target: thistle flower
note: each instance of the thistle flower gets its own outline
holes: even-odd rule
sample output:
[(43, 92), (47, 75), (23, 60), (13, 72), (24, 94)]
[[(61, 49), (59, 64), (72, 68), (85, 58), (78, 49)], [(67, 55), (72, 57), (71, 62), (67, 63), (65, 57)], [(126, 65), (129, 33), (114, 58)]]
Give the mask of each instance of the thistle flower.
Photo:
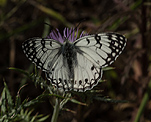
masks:
[[(56, 31), (54, 30), (49, 34), (50, 35), (46, 37), (49, 38), (53, 39), (62, 43), (64, 43), (64, 42), (67, 38), (70, 42), (74, 42), (78, 37), (78, 30), (79, 32), (78, 28), (76, 32), (75, 29), (76, 28), (64, 28), (63, 33), (62, 35), (59, 30), (56, 28)], [(87, 36), (88, 34), (89, 33), (84, 33), (84, 32), (83, 30), (80, 34), (79, 38), (84, 37), (82, 36)]]

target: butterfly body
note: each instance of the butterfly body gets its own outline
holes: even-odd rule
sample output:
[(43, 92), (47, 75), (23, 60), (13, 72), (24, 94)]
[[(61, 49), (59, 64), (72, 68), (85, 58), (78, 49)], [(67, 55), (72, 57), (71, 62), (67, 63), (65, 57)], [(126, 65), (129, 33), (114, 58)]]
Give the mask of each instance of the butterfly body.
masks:
[(102, 76), (102, 68), (107, 66), (114, 62), (124, 48), (126, 44), (126, 38), (122, 35), (115, 33), (103, 33), (101, 34), (87, 35), (75, 40), (71, 43), (70, 39), (66, 39), (62, 43), (56, 40), (52, 39), (33, 38), (28, 40), (23, 43), (22, 47), (24, 52), (28, 58), (46, 73), (46, 75), (47, 79), (51, 81), (51, 83), (57, 87), (57, 88), (62, 89), (65, 91), (74, 90), (74, 91), (83, 92), (91, 89), (96, 85), (97, 85)]
[(65, 41), (65, 43), (62, 48), (63, 48), (62, 51), (63, 58), (69, 67), (69, 70), (72, 70), (74, 65), (77, 63), (75, 63), (76, 61), (76, 53), (75, 46), (71, 43), (67, 41), (66, 43)]
[(66, 42), (62, 45), (62, 49), (63, 61), (64, 67), (68, 68), (67, 69), (68, 74), (67, 74), (69, 78), (68, 82), (70, 82), (72, 87), (73, 87), (74, 82), (73, 84), (74, 74), (74, 67), (75, 67), (77, 63), (76, 52), (75, 47), (72, 42), (71, 44), (69, 41), (64, 41)]

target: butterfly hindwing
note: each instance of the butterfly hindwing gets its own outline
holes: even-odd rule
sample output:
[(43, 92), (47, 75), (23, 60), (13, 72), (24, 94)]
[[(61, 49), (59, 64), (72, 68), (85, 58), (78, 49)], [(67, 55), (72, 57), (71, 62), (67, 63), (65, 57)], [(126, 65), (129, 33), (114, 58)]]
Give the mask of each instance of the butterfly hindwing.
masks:
[(78, 62), (76, 66), (75, 64), (74, 71), (74, 85), (73, 89), (74, 91), (83, 92), (87, 90), (93, 89), (92, 88), (96, 85), (97, 85), (99, 80), (101, 79), (102, 75), (102, 71), (101, 67), (99, 67), (93, 66), (95, 65), (82, 54), (84, 53), (77, 53), (77, 62)]
[(84, 92), (84, 91), (92, 89), (95, 85), (97, 85), (99, 80), (100, 80), (102, 76), (102, 72), (101, 67), (95, 67), (92, 62), (85, 57), (82, 53), (78, 53), (77, 51), (77, 58), (73, 60), (76, 60), (76, 63), (73, 64), (73, 72), (69, 71), (68, 65), (65, 64), (67, 63), (63, 63), (63, 60), (68, 60), (62, 55), (60, 55), (58, 59), (59, 60), (56, 60), (57, 63), (55, 64), (53, 68), (54, 70), (50, 72), (46, 72), (46, 75), (48, 79), (52, 82), (52, 84), (56, 86), (57, 88), (62, 89), (66, 91), (72, 90), (80, 92)]
[(73, 86), (70, 77), (73, 73), (70, 72), (68, 66), (69, 65), (64, 64), (63, 60), (67, 60), (63, 57), (62, 53), (58, 58), (53, 66), (51, 71), (50, 72), (46, 72), (46, 76), (48, 80), (50, 80), (52, 84), (56, 86), (57, 88), (62, 89), (66, 91), (72, 90), (73, 87), (71, 86)]

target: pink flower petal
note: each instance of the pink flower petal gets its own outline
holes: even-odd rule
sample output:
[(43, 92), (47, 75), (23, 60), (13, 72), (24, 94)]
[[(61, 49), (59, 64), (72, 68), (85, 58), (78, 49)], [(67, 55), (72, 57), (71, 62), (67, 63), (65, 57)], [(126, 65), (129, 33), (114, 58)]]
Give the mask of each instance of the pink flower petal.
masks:
[[(69, 28), (71, 29), (67, 28), (64, 28), (63, 33), (63, 34), (62, 36), (60, 32), (56, 27), (56, 31), (52, 31), (49, 35), (49, 36), (46, 37), (49, 38), (53, 39), (62, 43), (64, 42), (66, 38), (71, 42), (73, 42), (77, 39), (78, 33), (78, 28), (75, 33), (75, 28)], [(80, 33), (80, 38), (84, 36), (88, 35), (88, 33), (85, 33), (85, 35), (83, 30), (81, 34)]]

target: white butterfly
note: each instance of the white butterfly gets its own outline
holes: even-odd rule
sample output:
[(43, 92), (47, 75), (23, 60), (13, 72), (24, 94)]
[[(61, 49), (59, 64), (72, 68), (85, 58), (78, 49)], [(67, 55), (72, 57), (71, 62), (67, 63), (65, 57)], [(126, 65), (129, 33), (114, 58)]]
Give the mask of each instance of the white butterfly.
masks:
[(26, 55), (32, 62), (36, 64), (37, 67), (43, 70), (46, 74), (47, 79), (51, 81), (51, 83), (57, 87), (57, 88), (62, 89), (66, 91), (72, 90), (80, 92), (83, 92), (87, 90), (91, 90), (95, 85), (97, 85), (102, 76), (102, 68), (107, 66), (115, 61), (124, 48), (126, 44), (126, 38), (122, 35), (115, 33), (104, 33), (100, 34), (88, 35), (81, 34), (81, 38), (77, 39), (77, 34), (75, 37), (74, 34), (74, 30), (71, 30), (68, 29), (64, 30), (64, 36), (61, 36), (60, 32), (57, 29), (58, 33), (54, 32), (51, 33), (51, 38), (47, 39), (41, 38), (33, 38), (29, 39), (22, 44), (22, 46), (23, 50)]

